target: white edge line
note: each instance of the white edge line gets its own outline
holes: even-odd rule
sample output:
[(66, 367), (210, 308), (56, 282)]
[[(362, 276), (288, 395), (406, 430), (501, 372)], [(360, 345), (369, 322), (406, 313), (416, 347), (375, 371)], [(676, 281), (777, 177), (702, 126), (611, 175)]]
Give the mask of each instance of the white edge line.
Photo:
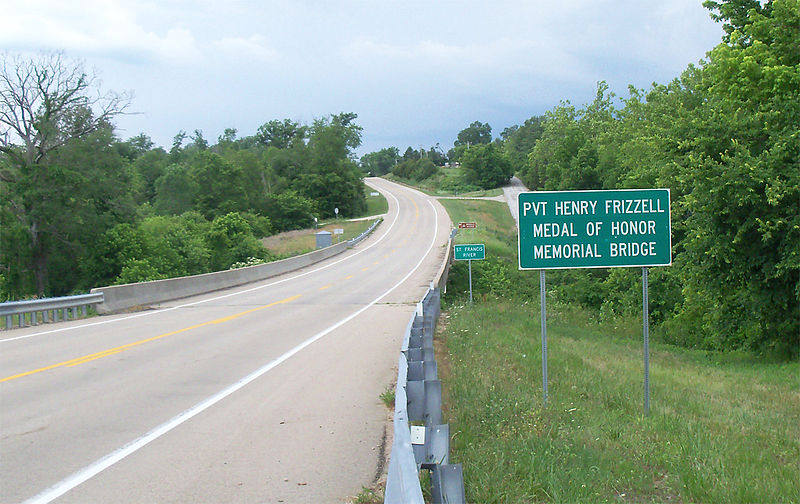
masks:
[(428, 202), (433, 210), (435, 226), (432, 240), (428, 248), (419, 261), (400, 281), (366, 305), (352, 314), (301, 343), (270, 362), (217, 393), (186, 410), (137, 439), (108, 454), (33, 497), (23, 502), (23, 504), (46, 504), (61, 496), (147, 445), (222, 400), (226, 398), (298, 353), (307, 347), (356, 317), (374, 305), (402, 284), (418, 269), (434, 247), (438, 231), (438, 212), (429, 199)]
[[(160, 314), (183, 308), (219, 300), (259, 290), (299, 278), (325, 269), (352, 258), (368, 250), (379, 243), (387, 236), (394, 226), (399, 216), (398, 212), (388, 229), (377, 241), (354, 253), (318, 268), (287, 278), (282, 279), (271, 283), (223, 295), (208, 299), (157, 310), (149, 311), (123, 317), (89, 323), (76, 326), (66, 327), (4, 339), (0, 339), (0, 344), (3, 343), (50, 334), (86, 328), (128, 320), (135, 318)], [(399, 202), (394, 194), (389, 191), (384, 189), (395, 201), (399, 210)]]

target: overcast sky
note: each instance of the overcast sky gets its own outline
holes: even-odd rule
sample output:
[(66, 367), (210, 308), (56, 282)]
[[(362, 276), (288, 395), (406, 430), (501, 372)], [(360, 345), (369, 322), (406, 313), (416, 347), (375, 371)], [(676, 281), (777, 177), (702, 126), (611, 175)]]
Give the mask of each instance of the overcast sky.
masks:
[(77, 0), (0, 0), (0, 49), (16, 53), (55, 48), (82, 60), (99, 74), (105, 89), (134, 92), (133, 111), (139, 113), (118, 119), (118, 135), (124, 139), (143, 132), (168, 149), (176, 132), (200, 129), (213, 144), (225, 128), (236, 128), (240, 137), (254, 134), (258, 126), (272, 119), (288, 118), (307, 123), (331, 113), (355, 112), (364, 131), (361, 154), (389, 146), (427, 148), (439, 141), (446, 152), (459, 131), (475, 120), (490, 123), (495, 137), (505, 128), (547, 111), (564, 99), (581, 106), (593, 99), (597, 81), (605, 80), (617, 94), (626, 95), (629, 84), (644, 88), (676, 78), (690, 63), (696, 63), (721, 40), (722, 28), (713, 22), (699, 0), (499, 0), (489, 1), (343, 0), (243, 1), (229, 0), (155, 1)]

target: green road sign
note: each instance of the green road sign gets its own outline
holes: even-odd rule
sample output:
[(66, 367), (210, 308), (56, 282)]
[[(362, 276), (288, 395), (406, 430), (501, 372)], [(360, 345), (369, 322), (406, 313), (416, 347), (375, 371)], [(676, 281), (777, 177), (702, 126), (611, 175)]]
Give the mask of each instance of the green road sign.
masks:
[(604, 267), (661, 266), (671, 265), (671, 226), (669, 189), (645, 189), (637, 190), (527, 192), (519, 194), (518, 201), (519, 216), (518, 245), (520, 269), (552, 269)]
[(454, 260), (481, 260), (485, 259), (485, 248), (484, 244), (463, 244), (459, 245), (454, 245)]

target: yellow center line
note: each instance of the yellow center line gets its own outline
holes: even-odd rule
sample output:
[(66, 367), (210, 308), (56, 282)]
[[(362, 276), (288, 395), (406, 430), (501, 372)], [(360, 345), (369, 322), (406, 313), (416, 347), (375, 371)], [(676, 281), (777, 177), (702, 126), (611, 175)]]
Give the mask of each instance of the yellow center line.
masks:
[(365, 267), (360, 270), (363, 272), (364, 272), (370, 269), (368, 268), (370, 267)]
[(127, 344), (62, 362), (44, 367), (10, 376), (0, 379), (0, 383), (35, 374), (65, 366), (69, 367), (78, 365), (122, 352), (131, 348), (181, 333), (213, 324), (218, 324), (230, 321), (250, 313), (293, 301), (302, 296), (297, 295), (291, 297), (229, 316), (202, 323)]
[(332, 284), (330, 284), (319, 288), (318, 290), (322, 291), (328, 289), (332, 287)]
[(355, 276), (353, 275), (349, 275), (344, 278), (346, 280), (352, 279)]

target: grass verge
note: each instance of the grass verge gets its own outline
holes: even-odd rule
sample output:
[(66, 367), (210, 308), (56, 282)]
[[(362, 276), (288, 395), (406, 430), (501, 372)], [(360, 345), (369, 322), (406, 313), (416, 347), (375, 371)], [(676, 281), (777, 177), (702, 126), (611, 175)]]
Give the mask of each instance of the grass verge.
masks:
[[(388, 212), (388, 202), (384, 196), (377, 191), (367, 186), (365, 192), (366, 201), (367, 205), (367, 209), (363, 217), (382, 215)], [(378, 195), (372, 195), (376, 193)]]
[(442, 201), (454, 221), (477, 221), (479, 228), (463, 242), (487, 243), (487, 261), (483, 272), (476, 272), (476, 304), (465, 303), (457, 269), (445, 300), (445, 325), (440, 335), (446, 352), (442, 378), (447, 405), (444, 413), (452, 431), (451, 460), (463, 464), (467, 501), (494, 503), (574, 502), (727, 502), (800, 502), (800, 362), (770, 362), (743, 354), (713, 354), (651, 342), (651, 414), (644, 418), (641, 319), (637, 316), (600, 318), (585, 309), (548, 300), (549, 406), (543, 407), (537, 273), (494, 269), (490, 264), (515, 264), (515, 230), (512, 221), (487, 202)]
[(313, 251), (316, 246), (316, 233), (323, 230), (333, 233), (335, 229), (344, 229), (343, 234), (332, 236), (333, 244), (356, 237), (371, 226), (374, 220), (352, 221), (339, 220), (321, 224), (319, 228), (290, 231), (274, 235), (261, 240), (264, 246), (279, 258), (291, 257)]

